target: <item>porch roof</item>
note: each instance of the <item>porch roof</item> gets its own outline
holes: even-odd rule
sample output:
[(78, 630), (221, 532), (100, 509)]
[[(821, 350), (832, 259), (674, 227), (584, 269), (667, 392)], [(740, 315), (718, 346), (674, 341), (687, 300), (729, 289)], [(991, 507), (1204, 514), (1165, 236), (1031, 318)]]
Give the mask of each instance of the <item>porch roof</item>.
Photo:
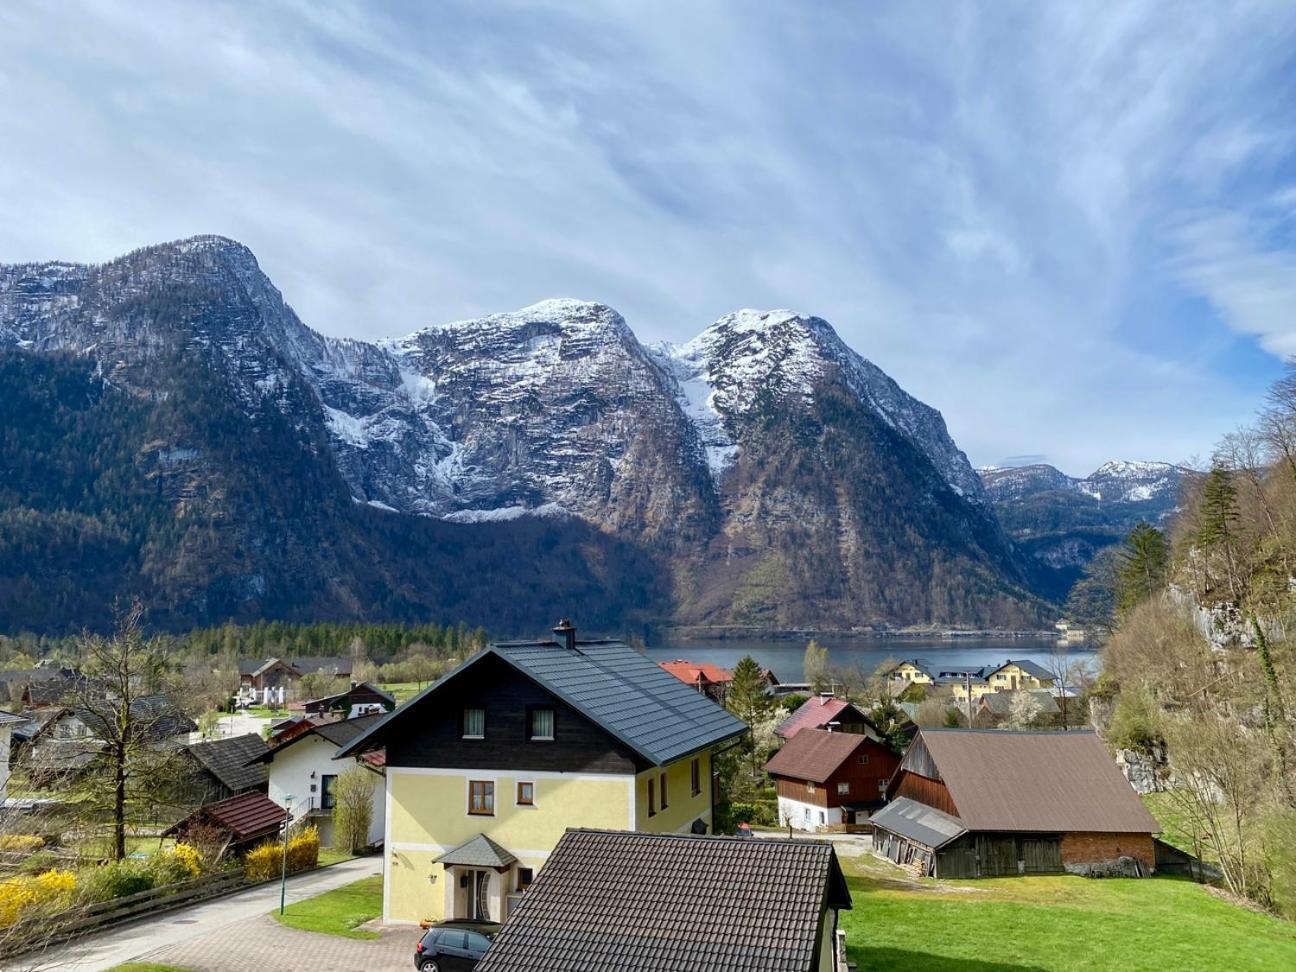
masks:
[(449, 866), (487, 867), (498, 869), (508, 868), (517, 861), (517, 857), (483, 834), (479, 834), (437, 858), (434, 862)]

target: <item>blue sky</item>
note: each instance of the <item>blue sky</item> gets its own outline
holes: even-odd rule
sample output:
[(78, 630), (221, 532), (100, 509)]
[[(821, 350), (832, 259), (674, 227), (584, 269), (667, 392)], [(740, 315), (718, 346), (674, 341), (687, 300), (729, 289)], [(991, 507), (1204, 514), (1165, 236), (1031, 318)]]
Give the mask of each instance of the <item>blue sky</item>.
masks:
[(737, 307), (788, 308), (825, 317), (857, 349), (942, 413), (974, 464), (1036, 454), (1077, 475), (1110, 458), (1204, 459), (1219, 435), (1249, 418), (1296, 340), (1296, 3), (1148, 2), (654, 3), (97, 2), (0, 5), (0, 261), (106, 259), (141, 245), (211, 231), (245, 241), (306, 322), (328, 334), (379, 337), (564, 295), (603, 301), (620, 310), (643, 340), (684, 340)]

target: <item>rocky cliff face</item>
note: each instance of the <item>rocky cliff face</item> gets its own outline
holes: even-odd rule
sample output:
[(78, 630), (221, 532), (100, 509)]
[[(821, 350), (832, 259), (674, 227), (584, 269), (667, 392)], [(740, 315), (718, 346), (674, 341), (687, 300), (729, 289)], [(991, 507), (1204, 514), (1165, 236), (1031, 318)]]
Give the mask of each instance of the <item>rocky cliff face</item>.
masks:
[[(1019, 624), (1039, 614), (1020, 561), (996, 522), (981, 481), (950, 438), (939, 413), (909, 396), (881, 371), (847, 347), (825, 321), (788, 312), (741, 312), (721, 319), (683, 347), (644, 348), (618, 313), (600, 304), (558, 299), (506, 314), (434, 327), (382, 344), (324, 338), (301, 323), (243, 246), (217, 236), (145, 249), (97, 268), (57, 264), (0, 267), (0, 347), (9, 347), (11, 372), (60, 353), (93, 364), (93, 381), (142, 409), (131, 464), (152, 495), (167, 538), (150, 540), (138, 569), (169, 577), (198, 602), (197, 619), (309, 612), (332, 586), (338, 612), (364, 617), (426, 611), (438, 596), (408, 587), (448, 529), (457, 537), (516, 529), (562, 539), (569, 576), (586, 578), (585, 592), (619, 603), (604, 615), (669, 617), (696, 622), (854, 626), (879, 623)], [(288, 594), (306, 551), (315, 551), (317, 593), (297, 599)], [(380, 548), (391, 561), (379, 568), (344, 560)], [(493, 571), (518, 567), (478, 557), (484, 586)], [(633, 577), (606, 563), (615, 547)], [(537, 604), (554, 583), (547, 577), (533, 585)], [(30, 498), (15, 490), (6, 503), (28, 507)], [(662, 603), (667, 573), (675, 594)]]

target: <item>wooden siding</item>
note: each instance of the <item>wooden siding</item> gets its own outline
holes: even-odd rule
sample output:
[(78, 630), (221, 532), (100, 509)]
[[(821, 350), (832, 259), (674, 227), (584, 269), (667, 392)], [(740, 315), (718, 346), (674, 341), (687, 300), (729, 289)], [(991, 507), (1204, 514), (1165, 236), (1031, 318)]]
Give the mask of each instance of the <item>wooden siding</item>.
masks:
[[(826, 787), (816, 783), (812, 792), (805, 782), (778, 777), (774, 780), (778, 796), (825, 808), (830, 806)], [(839, 805), (833, 802), (832, 806)]]
[(921, 734), (914, 738), (900, 763), (900, 769), (908, 771), (932, 780), (941, 780), (940, 773), (925, 744)]
[(935, 808), (953, 816), (958, 816), (958, 811), (944, 783), (902, 768), (898, 779), (892, 787), (891, 798), (906, 797)]
[[(636, 773), (635, 756), (611, 735), (498, 658), (485, 658), (418, 703), (419, 717), (408, 732), (386, 744), (388, 766), (465, 769), (520, 770), (564, 772)], [(528, 711), (536, 706), (555, 709), (554, 741), (530, 741)], [(460, 733), (464, 708), (482, 708), (486, 710), (485, 739), (465, 741)]]

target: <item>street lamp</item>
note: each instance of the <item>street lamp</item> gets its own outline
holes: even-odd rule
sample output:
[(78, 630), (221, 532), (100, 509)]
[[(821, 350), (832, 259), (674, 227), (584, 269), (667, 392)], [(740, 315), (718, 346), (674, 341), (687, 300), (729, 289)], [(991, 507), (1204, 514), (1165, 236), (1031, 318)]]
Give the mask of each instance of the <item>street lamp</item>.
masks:
[(286, 794), (284, 798), (287, 815), (281, 826), (282, 830), (281, 884), (281, 897), (279, 914), (284, 916), (285, 908), (286, 886), (286, 868), (289, 825), (292, 819), (291, 808), (294, 797), (290, 794)]

